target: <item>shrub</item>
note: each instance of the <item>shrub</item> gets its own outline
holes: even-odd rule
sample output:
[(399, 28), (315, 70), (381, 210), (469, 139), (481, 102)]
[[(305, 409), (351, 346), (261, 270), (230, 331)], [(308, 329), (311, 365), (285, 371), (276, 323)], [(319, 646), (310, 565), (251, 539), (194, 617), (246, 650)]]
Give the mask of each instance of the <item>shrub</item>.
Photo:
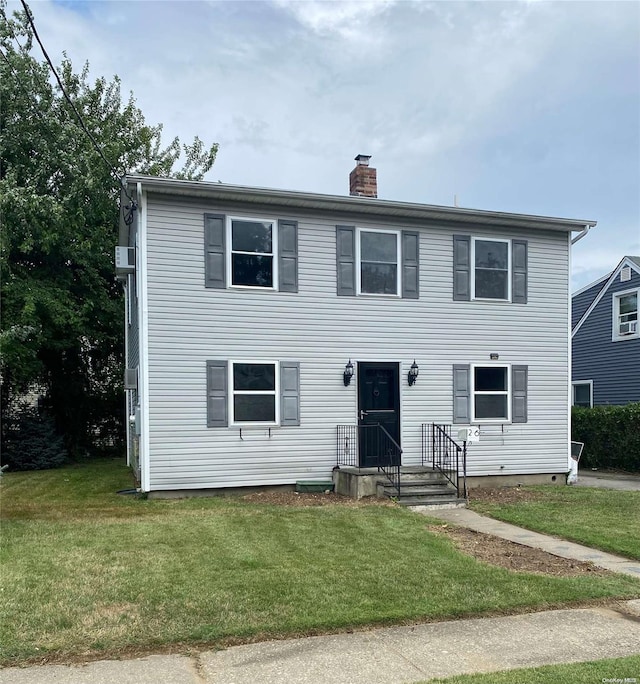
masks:
[(37, 407), (22, 404), (5, 414), (2, 432), (2, 465), (8, 465), (11, 471), (30, 470), (39, 470), (59, 467), (65, 462), (67, 454), (62, 437), (56, 431), (53, 419), (47, 413), (40, 411)]
[(572, 412), (572, 439), (585, 444), (580, 463), (585, 467), (618, 469), (640, 473), (640, 403), (631, 403), (623, 406), (598, 406), (591, 408), (573, 407)]

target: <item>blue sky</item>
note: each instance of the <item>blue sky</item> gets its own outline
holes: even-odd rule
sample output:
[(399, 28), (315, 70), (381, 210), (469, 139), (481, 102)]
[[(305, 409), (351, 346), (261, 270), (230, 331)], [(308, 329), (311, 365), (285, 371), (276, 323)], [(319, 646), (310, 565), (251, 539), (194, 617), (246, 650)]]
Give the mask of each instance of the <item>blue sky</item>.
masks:
[(220, 142), (219, 158), (207, 179), (232, 183), (340, 194), (348, 194), (348, 174), (358, 153), (370, 154), (377, 171), (380, 198), (452, 205), (456, 194), (462, 207), (598, 220), (598, 227), (573, 248), (573, 283), (575, 290), (611, 270), (625, 254), (640, 254), (640, 2), (419, 2), (389, 0), (348, 2), (278, 1), (194, 2), (96, 2), (39, 0), (30, 3), (39, 32), (52, 58), (59, 63), (64, 49), (77, 67), (88, 59), (93, 77), (120, 75), (124, 93), (131, 90), (149, 123), (163, 122), (168, 140), (173, 135)]

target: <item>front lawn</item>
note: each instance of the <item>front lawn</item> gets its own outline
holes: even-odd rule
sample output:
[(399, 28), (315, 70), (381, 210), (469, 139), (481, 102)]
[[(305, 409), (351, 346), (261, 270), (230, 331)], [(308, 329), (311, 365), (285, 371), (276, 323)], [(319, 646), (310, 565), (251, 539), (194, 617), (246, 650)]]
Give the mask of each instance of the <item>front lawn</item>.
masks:
[(640, 492), (632, 492), (568, 486), (537, 486), (502, 492), (494, 491), (492, 496), (479, 491), (470, 493), (470, 507), (478, 512), (528, 529), (561, 537), (595, 548), (634, 559), (640, 559)]
[(596, 684), (602, 682), (616, 682), (620, 684), (636, 682), (640, 681), (640, 656), (630, 656), (623, 658), (609, 659), (572, 664), (556, 665), (512, 670), (493, 673), (457, 676), (445, 679), (429, 680), (430, 684)]
[(2, 602), (0, 618), (1, 663), (8, 664), (27, 660), (151, 651), (172, 645), (216, 644), (278, 636), (311, 634), (373, 624), (388, 624), (547, 608), (609, 597), (640, 597), (640, 582), (624, 576), (586, 576), (562, 578), (516, 573), (480, 563), (456, 550), (448, 539), (428, 533), (426, 518), (394, 506), (377, 505), (304, 507), (267, 505), (234, 499), (145, 500), (119, 496), (114, 491), (132, 486), (125, 467), (104, 461), (47, 472), (7, 474), (2, 480)]

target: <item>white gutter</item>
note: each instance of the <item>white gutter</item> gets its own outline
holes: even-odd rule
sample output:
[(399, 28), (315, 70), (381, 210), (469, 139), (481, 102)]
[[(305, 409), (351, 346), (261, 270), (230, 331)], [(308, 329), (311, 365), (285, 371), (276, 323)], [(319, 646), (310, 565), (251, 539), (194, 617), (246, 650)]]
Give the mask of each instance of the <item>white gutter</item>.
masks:
[(582, 231), (576, 236), (571, 240), (571, 245), (575, 244), (576, 243), (588, 234), (590, 230), (594, 226), (590, 224), (586, 224)]

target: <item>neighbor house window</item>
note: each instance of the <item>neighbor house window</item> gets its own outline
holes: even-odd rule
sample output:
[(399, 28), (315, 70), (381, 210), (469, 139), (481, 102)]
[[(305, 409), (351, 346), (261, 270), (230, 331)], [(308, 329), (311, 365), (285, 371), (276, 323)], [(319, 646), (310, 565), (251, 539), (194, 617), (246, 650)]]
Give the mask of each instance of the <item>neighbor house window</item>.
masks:
[(593, 407), (593, 382), (589, 380), (587, 381), (577, 381), (572, 383), (572, 405), (583, 407)]
[(638, 314), (638, 295), (640, 291), (636, 289), (620, 293), (614, 295), (613, 308), (613, 341), (639, 337)]
[(359, 232), (359, 268), (358, 275), (359, 293), (365, 294), (400, 295), (400, 282), (398, 265), (400, 261), (400, 233), (377, 230), (361, 230)]
[(472, 371), (472, 385), (471, 389), (472, 395), (472, 421), (498, 421), (503, 422), (510, 421), (510, 410), (511, 404), (510, 397), (509, 366), (473, 366)]
[(232, 422), (237, 424), (256, 423), (263, 423), (276, 424), (278, 419), (278, 409), (276, 400), (278, 379), (277, 364), (272, 362), (265, 363), (232, 362), (231, 391), (232, 400), (231, 404)]
[(473, 275), (472, 282), (474, 299), (510, 300), (510, 242), (505, 240), (479, 239), (473, 238)]
[(277, 252), (276, 244), (277, 237), (273, 222), (249, 219), (238, 219), (230, 218), (229, 222), (230, 252), (230, 262), (231, 285), (236, 286), (267, 288), (274, 288), (276, 275), (277, 261), (274, 257)]

